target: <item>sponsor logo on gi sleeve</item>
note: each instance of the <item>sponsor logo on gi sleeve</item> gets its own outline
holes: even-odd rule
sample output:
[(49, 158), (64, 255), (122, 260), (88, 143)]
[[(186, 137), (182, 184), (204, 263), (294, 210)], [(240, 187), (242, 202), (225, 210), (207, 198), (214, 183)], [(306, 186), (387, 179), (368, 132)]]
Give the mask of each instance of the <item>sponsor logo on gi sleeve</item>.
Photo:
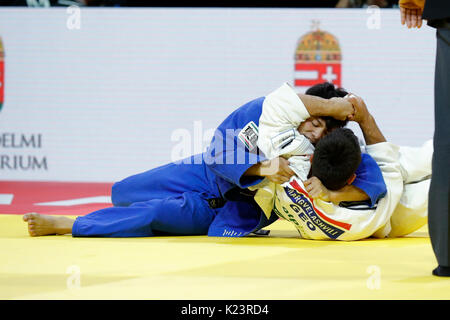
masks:
[(271, 139), (272, 145), (274, 149), (279, 151), (280, 150), (284, 148), (288, 145), (294, 140), (295, 136), (295, 131), (294, 129), (290, 129), (280, 133), (272, 138)]
[(258, 134), (258, 128), (255, 123), (251, 121), (241, 130), (238, 136), (241, 141), (245, 144), (247, 148), (251, 151), (257, 146)]

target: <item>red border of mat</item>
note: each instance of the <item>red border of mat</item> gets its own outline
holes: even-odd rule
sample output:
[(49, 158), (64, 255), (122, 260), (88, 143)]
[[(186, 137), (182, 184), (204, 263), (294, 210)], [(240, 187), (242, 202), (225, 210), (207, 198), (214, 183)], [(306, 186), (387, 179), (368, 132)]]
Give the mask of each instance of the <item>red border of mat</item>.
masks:
[(0, 204), (0, 214), (23, 214), (31, 212), (66, 215), (84, 215), (100, 209), (113, 206), (112, 204), (104, 203), (95, 203), (66, 206), (47, 206), (35, 205), (38, 203), (58, 201), (101, 196), (110, 196), (113, 183), (81, 182), (53, 182), (31, 181), (0, 181), (0, 194), (13, 194), (13, 198), (11, 204)]

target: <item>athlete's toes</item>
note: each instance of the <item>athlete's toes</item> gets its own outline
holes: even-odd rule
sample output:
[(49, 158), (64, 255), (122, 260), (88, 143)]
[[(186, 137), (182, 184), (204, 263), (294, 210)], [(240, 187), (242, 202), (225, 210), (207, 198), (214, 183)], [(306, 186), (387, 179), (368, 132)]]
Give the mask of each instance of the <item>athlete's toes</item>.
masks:
[(23, 216), (23, 220), (26, 221), (31, 222), (29, 221), (34, 221), (38, 216), (38, 214), (33, 212), (32, 213), (28, 213)]
[(35, 226), (33, 225), (29, 225), (28, 230), (28, 231), (31, 237), (32, 236), (36, 236)]

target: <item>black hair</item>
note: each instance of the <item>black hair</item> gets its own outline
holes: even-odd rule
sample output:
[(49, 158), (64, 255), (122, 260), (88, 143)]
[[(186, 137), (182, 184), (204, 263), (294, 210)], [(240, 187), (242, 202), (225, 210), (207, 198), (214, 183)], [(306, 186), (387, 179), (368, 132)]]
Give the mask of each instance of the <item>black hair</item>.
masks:
[[(323, 83), (317, 84), (313, 86), (306, 90), (305, 94), (310, 95), (317, 96), (325, 99), (329, 99), (335, 97), (345, 97), (348, 93), (346, 90), (340, 87), (336, 87), (333, 83), (325, 82)], [(328, 116), (320, 117), (325, 120), (328, 132), (334, 129), (343, 127), (347, 124), (347, 120), (344, 121), (338, 120)]]
[(311, 175), (317, 177), (328, 190), (338, 190), (345, 186), (358, 167), (361, 161), (361, 150), (356, 136), (349, 128), (339, 128), (334, 130), (321, 139), (317, 143), (312, 161), (311, 171)]

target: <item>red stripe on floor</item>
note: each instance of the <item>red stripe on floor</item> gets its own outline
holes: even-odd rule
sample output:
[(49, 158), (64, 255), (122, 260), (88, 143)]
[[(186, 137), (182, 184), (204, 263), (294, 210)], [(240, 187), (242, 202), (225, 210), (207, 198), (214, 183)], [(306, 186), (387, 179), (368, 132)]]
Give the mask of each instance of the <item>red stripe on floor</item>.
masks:
[(54, 182), (0, 181), (0, 194), (13, 194), (14, 196), (10, 205), (0, 205), (0, 214), (23, 214), (28, 212), (32, 212), (67, 215), (84, 215), (102, 208), (113, 206), (107, 203), (95, 203), (66, 206), (48, 206), (34, 205), (38, 203), (68, 200), (82, 198), (104, 196), (110, 196), (113, 183), (99, 183), (69, 182)]

